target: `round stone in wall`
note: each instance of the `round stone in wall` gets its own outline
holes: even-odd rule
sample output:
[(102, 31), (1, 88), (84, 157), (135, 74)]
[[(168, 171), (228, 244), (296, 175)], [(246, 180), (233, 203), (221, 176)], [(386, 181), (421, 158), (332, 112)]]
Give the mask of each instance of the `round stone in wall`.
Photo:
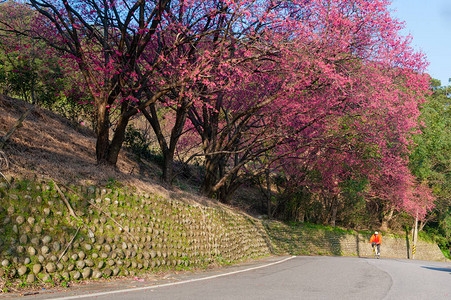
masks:
[(27, 221), (30, 225), (34, 225), (35, 221), (35, 218), (33, 217), (29, 217), (28, 216)]
[(60, 271), (62, 271), (64, 269), (64, 265), (62, 263), (58, 263), (57, 265), (57, 269)]
[(86, 265), (84, 261), (82, 260), (76, 262), (76, 267), (79, 269), (83, 269)]
[(94, 265), (94, 262), (91, 260), (87, 259), (85, 260), (86, 266), (91, 267), (95, 266)]
[(26, 244), (28, 241), (28, 236), (26, 234), (22, 234), (19, 239), (19, 242), (22, 244)]
[(44, 246), (40, 248), (42, 249), (41, 250), (42, 254), (46, 255), (47, 254), (48, 254), (50, 250), (48, 246)]
[(86, 256), (84, 252), (82, 251), (81, 250), (78, 254), (78, 255), (80, 259), (84, 259)]
[(37, 234), (41, 234), (42, 232), (42, 227), (38, 225), (37, 224), (34, 228), (34, 230)]
[(20, 225), (24, 223), (25, 222), (25, 218), (23, 216), (19, 215), (18, 217), (17, 215), (16, 222), (16, 223)]
[(92, 269), (88, 267), (87, 267), (83, 270), (82, 274), (83, 278), (87, 278), (86, 279), (91, 277), (92, 273)]
[[(8, 207), (7, 211), (8, 215), (12, 215), (15, 211), (15, 208), (13, 206), (9, 206), (11, 207)], [(11, 200), (18, 200), (18, 199), (17, 195), (11, 194), (9, 195)]]
[(35, 275), (33, 274), (28, 274), (26, 281), (29, 283), (33, 283), (36, 279)]
[(39, 238), (35, 237), (34, 236), (31, 240), (31, 243), (37, 246), (41, 243), (40, 242)]
[(56, 270), (56, 265), (52, 262), (48, 263), (47, 263), (46, 267), (46, 271), (50, 273), (54, 273)]
[(45, 245), (51, 242), (52, 240), (51, 236), (47, 235), (43, 237), (42, 240), (43, 244), (45, 244)]
[(108, 277), (110, 277), (113, 273), (113, 271), (109, 268), (105, 268), (107, 269), (103, 270), (103, 274)]
[(29, 269), (25, 266), (20, 266), (22, 267), (19, 267), (17, 271), (19, 276), (22, 276), (26, 274), (28, 270)]
[(4, 259), (1, 264), (2, 266), (6, 268), (7, 267), (10, 265), (10, 261), (8, 259)]
[(102, 277), (103, 275), (103, 273), (102, 272), (98, 270), (94, 270), (93, 273), (92, 277), (96, 279), (98, 279)]
[(97, 266), (98, 269), (102, 269), (105, 265), (105, 262), (103, 261), (99, 261), (98, 265)]
[(34, 266), (33, 264), (32, 270), (34, 274), (38, 274), (41, 270), (42, 269), (42, 265), (40, 264), (35, 264)]
[(79, 271), (75, 271), (71, 277), (75, 280), (76, 280), (80, 279), (82, 275)]
[(55, 241), (52, 246), (53, 250), (53, 251), (57, 252), (61, 250), (61, 246), (59, 242)]

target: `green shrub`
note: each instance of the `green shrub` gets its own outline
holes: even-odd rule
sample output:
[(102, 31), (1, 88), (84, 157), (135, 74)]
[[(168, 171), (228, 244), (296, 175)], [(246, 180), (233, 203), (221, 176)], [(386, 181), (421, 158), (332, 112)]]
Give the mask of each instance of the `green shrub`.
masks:
[(140, 158), (144, 158), (154, 162), (161, 166), (163, 163), (163, 158), (161, 152), (155, 149), (151, 146), (152, 142), (148, 136), (147, 136), (146, 132), (133, 126), (134, 125), (128, 125), (125, 135), (124, 144), (127, 147), (135, 154)]
[(446, 258), (451, 259), (450, 251), (451, 243), (449, 239), (445, 236), (441, 230), (435, 227), (429, 226), (425, 226), (424, 230), (419, 232), (418, 234), (421, 239), (425, 241), (430, 242), (437, 244), (443, 253)]

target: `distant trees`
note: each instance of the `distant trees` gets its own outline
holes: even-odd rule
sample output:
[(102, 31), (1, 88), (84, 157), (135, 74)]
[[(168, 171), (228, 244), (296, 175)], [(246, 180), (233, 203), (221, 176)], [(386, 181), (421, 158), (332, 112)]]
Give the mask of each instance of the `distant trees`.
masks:
[(91, 99), (86, 93), (81, 80), (72, 62), (64, 58), (36, 36), (32, 30), (40, 17), (37, 13), (26, 6), (9, 1), (1, 5), (0, 16), (0, 91), (36, 104), (56, 110), (63, 115), (74, 120), (82, 116), (89, 108), (79, 103)]
[(423, 183), (429, 185), (437, 199), (435, 208), (430, 215), (427, 220), (434, 222), (443, 230), (443, 234), (449, 239), (451, 239), (451, 139), (451, 102), (447, 94), (447, 87), (440, 86), (439, 80), (432, 79), (430, 83), (431, 95), (427, 96), (428, 101), (421, 107), (421, 128), (422, 134), (415, 136), (414, 141), (416, 145), (413, 149), (409, 156), (410, 160), (410, 167), (414, 175)]
[[(40, 92), (41, 96), (46, 94), (45, 88), (49, 88), (50, 84), (49, 80), (57, 76), (55, 70), (57, 63), (46, 55), (44, 50), (46, 46), (44, 43), (37, 41), (26, 35), (16, 35), (12, 34), (15, 30), (23, 32), (30, 29), (36, 18), (36, 13), (20, 5), (10, 2), (2, 4), (0, 27), (2, 29), (0, 43), (1, 54), (0, 59), (0, 76), (2, 79), (2, 88), (4, 93), (13, 93), (30, 102), (36, 102), (36, 93)], [(46, 75), (51, 74), (55, 76)]]

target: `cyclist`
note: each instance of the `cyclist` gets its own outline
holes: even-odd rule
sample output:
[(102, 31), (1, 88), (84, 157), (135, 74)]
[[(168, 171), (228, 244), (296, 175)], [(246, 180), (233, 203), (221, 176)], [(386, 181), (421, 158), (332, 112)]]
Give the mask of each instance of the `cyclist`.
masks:
[(376, 247), (376, 253), (378, 259), (380, 257), (380, 253), (381, 239), (382, 239), (381, 236), (376, 230), (373, 235), (371, 237), (369, 242), (372, 246), (373, 248)]

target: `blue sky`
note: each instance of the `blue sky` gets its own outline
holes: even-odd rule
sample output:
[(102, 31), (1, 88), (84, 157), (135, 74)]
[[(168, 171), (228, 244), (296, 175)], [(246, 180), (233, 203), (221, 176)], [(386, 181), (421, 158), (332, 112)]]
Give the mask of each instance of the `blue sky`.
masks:
[(413, 38), (412, 45), (415, 49), (421, 50), (427, 57), (430, 64), (427, 72), (434, 78), (439, 79), (443, 85), (451, 85), (448, 81), (451, 76), (451, 0), (392, 0), (392, 4), (391, 8), (395, 11), (391, 14), (400, 20), (405, 21), (406, 28), (404, 34), (410, 33)]

